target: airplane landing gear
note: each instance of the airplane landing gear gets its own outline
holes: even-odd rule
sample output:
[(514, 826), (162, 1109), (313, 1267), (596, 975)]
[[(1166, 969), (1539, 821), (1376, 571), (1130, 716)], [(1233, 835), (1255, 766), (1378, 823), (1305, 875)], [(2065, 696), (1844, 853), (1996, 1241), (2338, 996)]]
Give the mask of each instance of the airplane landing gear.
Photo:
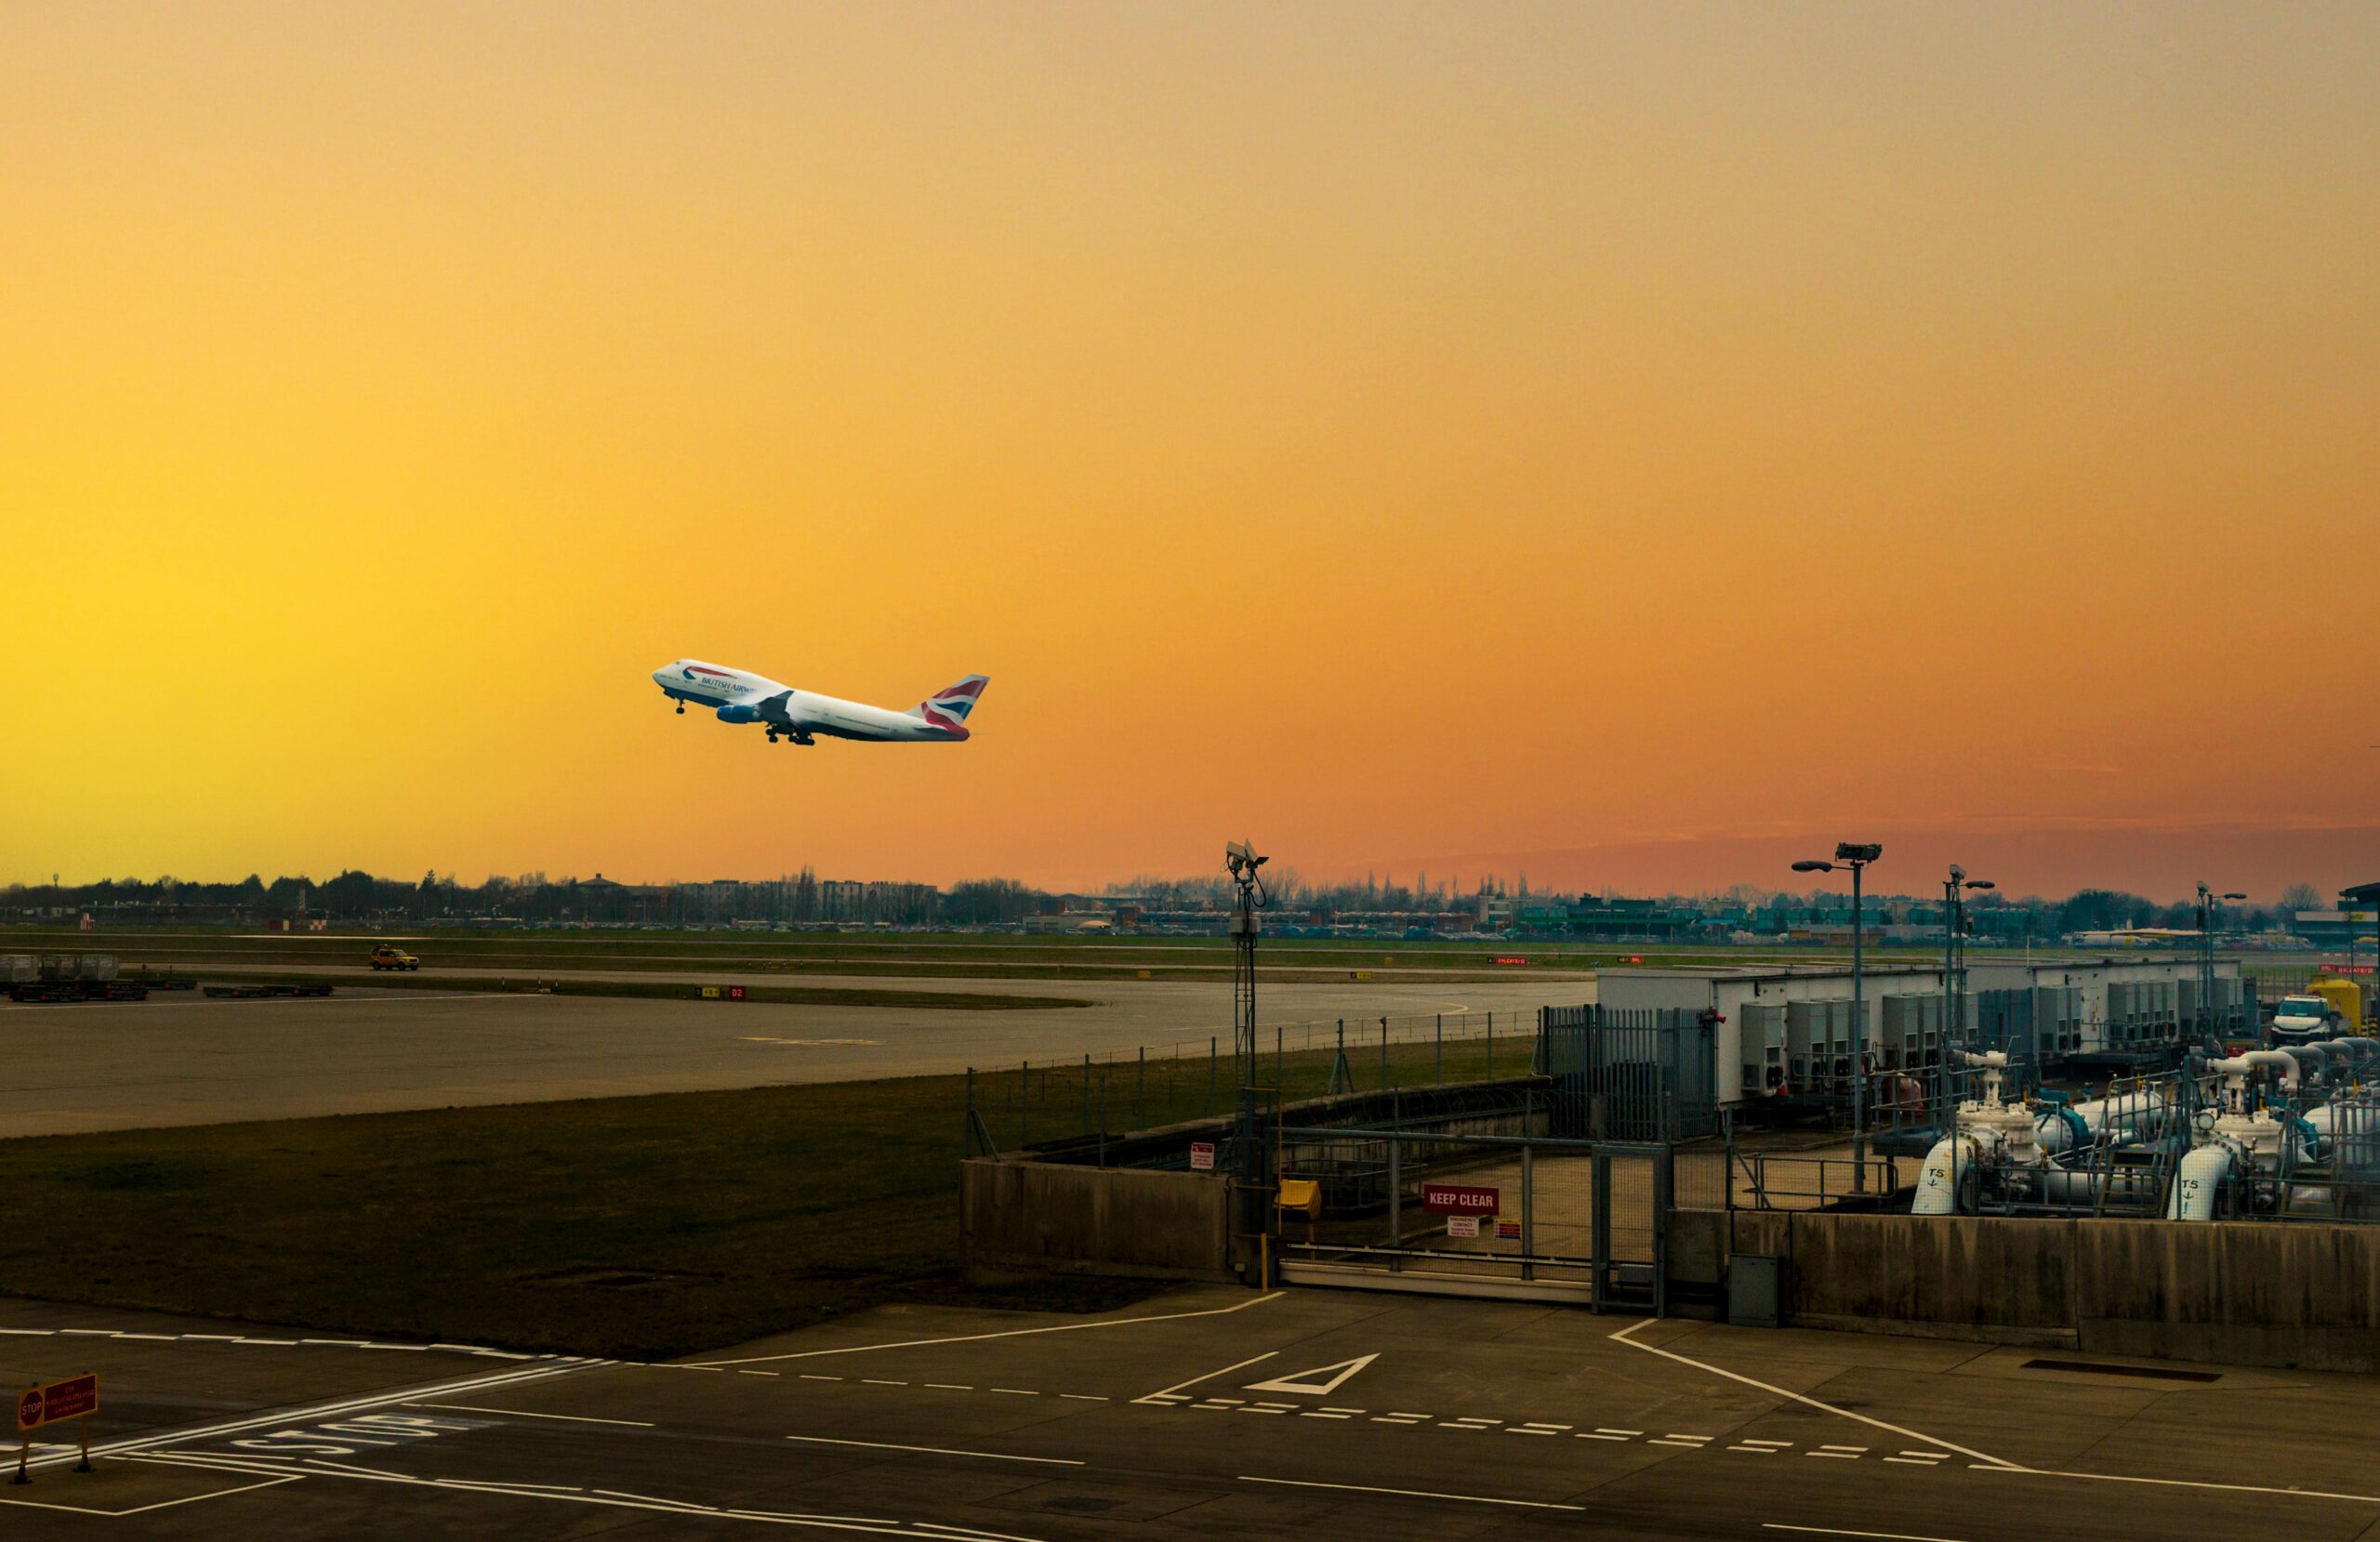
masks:
[(678, 715), (683, 715), (685, 709), (682, 701), (676, 705), (675, 710)]
[(778, 735), (773, 729), (766, 733), (767, 742), (774, 744), (778, 742)]

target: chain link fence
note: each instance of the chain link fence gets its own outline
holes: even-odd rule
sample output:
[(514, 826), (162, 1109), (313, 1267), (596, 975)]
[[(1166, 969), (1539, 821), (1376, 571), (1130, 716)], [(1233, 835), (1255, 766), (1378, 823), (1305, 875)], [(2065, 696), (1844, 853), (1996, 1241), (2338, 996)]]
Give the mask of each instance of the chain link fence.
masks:
[[(1227, 1116), (1237, 1110), (1243, 1074), (1224, 1032), (1154, 1051), (1145, 1048), (1085, 1054), (1078, 1058), (970, 1070), (967, 1078), (966, 1147), (969, 1156), (1062, 1143), (1111, 1140), (1183, 1123)], [(1391, 1090), (1415, 1092), (1530, 1075), (1543, 1070), (1538, 1009), (1313, 1021), (1276, 1025), (1259, 1033), (1260, 1053), (1247, 1078), (1267, 1109), (1334, 1095)]]

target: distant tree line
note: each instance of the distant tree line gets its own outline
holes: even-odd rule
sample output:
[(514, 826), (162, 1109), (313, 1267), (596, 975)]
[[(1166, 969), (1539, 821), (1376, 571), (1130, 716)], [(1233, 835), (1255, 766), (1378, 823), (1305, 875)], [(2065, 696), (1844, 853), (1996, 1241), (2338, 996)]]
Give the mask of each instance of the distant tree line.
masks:
[[(824, 879), (806, 868), (777, 879), (632, 884), (532, 873), (467, 883), (433, 871), (409, 881), (348, 869), (320, 882), (302, 875), (218, 883), (123, 877), (78, 885), (10, 885), (0, 889), (0, 915), (16, 920), (63, 919), (87, 913), (100, 919), (202, 922), (515, 920), (536, 923), (686, 925), (854, 923), (910, 926), (1012, 924), (1064, 904), (1063, 899), (1015, 880), (993, 876), (940, 887), (921, 883)], [(1408, 883), (1369, 875), (1359, 882), (1308, 883), (1290, 869), (1266, 870), (1274, 904), (1282, 909), (1331, 914), (1426, 914), (1560, 904), (1590, 897), (1532, 890), (1525, 874), (1510, 883), (1492, 876), (1466, 885), (1420, 873)], [(1985, 891), (1969, 898), (1974, 911), (2023, 911), (2022, 930), (2040, 936), (2145, 928), (2189, 929), (2198, 924), (2194, 900), (2162, 902), (2114, 890), (2085, 889), (2059, 900)], [(1848, 909), (1844, 895), (1831, 889), (1799, 894), (1740, 884), (1722, 892), (1657, 897), (1663, 910), (1752, 921), (1761, 916)], [(1102, 898), (1159, 913), (1218, 911), (1229, 905), (1232, 885), (1222, 874), (1189, 877), (1142, 876), (1108, 887)], [(2269, 905), (2235, 902), (2223, 912), (2227, 930), (2289, 930), (2297, 911), (2325, 908), (2328, 902), (2313, 885), (2291, 884)], [(1869, 896), (1870, 916), (1904, 921), (1928, 913), (1938, 896)]]
[(1051, 903), (1047, 895), (1012, 880), (993, 877), (940, 887), (923, 883), (822, 879), (808, 868), (778, 879), (624, 884), (602, 878), (493, 876), (472, 885), (433, 871), (412, 882), (347, 869), (324, 881), (298, 875), (267, 881), (254, 875), (233, 883), (190, 882), (172, 877), (107, 879), (82, 885), (11, 885), (0, 890), (0, 915), (19, 921), (71, 919), (86, 913), (100, 920), (279, 923), (319, 919), (335, 923), (502, 919), (545, 924), (720, 925), (732, 923), (982, 924), (1013, 923)]

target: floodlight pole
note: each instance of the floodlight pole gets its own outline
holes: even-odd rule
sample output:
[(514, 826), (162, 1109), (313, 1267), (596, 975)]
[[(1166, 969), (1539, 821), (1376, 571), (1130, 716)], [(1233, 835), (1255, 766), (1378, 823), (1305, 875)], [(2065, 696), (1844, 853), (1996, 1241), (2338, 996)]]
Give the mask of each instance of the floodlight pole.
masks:
[(1854, 1020), (1853, 1057), (1854, 1193), (1865, 1193), (1867, 1141), (1866, 1122), (1866, 1052), (1869, 1035), (1864, 1003), (1862, 881), (1865, 865), (1881, 857), (1881, 845), (1871, 843), (1838, 842), (1833, 859), (1795, 862), (1792, 868), (1798, 872), (1831, 872), (1846, 866), (1852, 874), (1853, 922), (1853, 951), (1852, 972)]
[(2215, 929), (2224, 901), (2245, 900), (2245, 894), (2238, 892), (2217, 893), (2202, 881), (2197, 885), (2199, 920), (2202, 935), (2202, 1025), (2208, 1034), (2213, 1034), (2215, 1021)]
[(1236, 891), (1230, 927), (1234, 945), (1235, 1059), (1241, 1091), (1237, 1136), (1241, 1157), (1241, 1178), (1251, 1184), (1264, 1181), (1260, 1127), (1256, 1114), (1258, 1052), (1256, 1006), (1256, 954), (1260, 927), (1258, 913), (1270, 901), (1258, 871), (1266, 860), (1244, 843), (1234, 843), (1227, 850), (1227, 865)]
[(1961, 984), (1961, 946), (1964, 870), (1953, 864), (1945, 881), (1943, 1002), (1942, 1022), (1935, 1066), (1935, 1100), (1937, 1113), (1946, 1122), (1946, 1134), (1953, 1116), (1950, 1093), (1955, 1082), (1949, 1068), (1964, 999)]
[(1862, 882), (1865, 862), (1852, 862), (1851, 865), (1853, 900), (1854, 1121), (1855, 1193), (1865, 1192), (1867, 1068), (1865, 1062), (1868, 1039), (1868, 1027), (1863, 996), (1863, 926)]

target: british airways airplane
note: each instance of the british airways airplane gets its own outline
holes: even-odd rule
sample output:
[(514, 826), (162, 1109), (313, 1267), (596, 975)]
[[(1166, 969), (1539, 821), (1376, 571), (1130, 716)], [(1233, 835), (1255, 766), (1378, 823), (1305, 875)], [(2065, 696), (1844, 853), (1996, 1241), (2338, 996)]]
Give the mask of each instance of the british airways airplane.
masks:
[(971, 737), (965, 722), (988, 682), (986, 676), (971, 675), (903, 713), (789, 688), (763, 676), (681, 658), (654, 672), (652, 678), (682, 714), (688, 702), (716, 709), (716, 716), (725, 723), (763, 725), (770, 742), (813, 745), (815, 735), (879, 742), (957, 742)]

